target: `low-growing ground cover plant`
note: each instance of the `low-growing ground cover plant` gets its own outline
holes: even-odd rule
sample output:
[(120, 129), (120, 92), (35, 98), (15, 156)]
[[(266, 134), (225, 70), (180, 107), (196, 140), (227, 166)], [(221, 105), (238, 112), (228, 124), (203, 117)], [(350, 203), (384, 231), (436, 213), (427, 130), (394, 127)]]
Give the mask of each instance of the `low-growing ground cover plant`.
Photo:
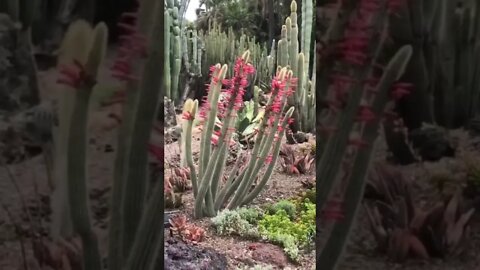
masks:
[(231, 235), (256, 239), (262, 239), (282, 246), (288, 257), (294, 261), (298, 260), (300, 250), (310, 248), (314, 242), (316, 206), (307, 199), (299, 198), (301, 199), (282, 200), (276, 203), (266, 206), (264, 210), (260, 209), (243, 207), (235, 210), (225, 210), (219, 213), (212, 221), (217, 233), (224, 235)]

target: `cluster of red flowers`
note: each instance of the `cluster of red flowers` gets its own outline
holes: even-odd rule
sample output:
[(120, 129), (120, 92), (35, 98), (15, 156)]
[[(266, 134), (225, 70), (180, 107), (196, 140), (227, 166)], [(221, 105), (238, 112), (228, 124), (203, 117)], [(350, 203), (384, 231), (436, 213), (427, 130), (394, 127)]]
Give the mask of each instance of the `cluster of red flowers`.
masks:
[[(373, 36), (374, 24), (374, 18), (385, 4), (389, 14), (397, 13), (400, 8), (404, 7), (404, 0), (360, 0), (358, 8), (358, 12), (352, 17), (348, 23), (344, 38), (337, 47), (344, 62), (350, 65), (358, 67), (365, 67), (370, 59), (368, 52)], [(354, 84), (361, 83), (365, 85), (368, 94), (375, 94), (375, 89), (379, 81), (379, 77), (372, 77), (360, 82), (349, 75), (336, 73), (330, 76), (332, 82), (332, 99), (327, 101), (326, 104), (333, 113), (343, 108), (346, 104), (348, 99), (349, 89)], [(399, 100), (411, 92), (413, 84), (398, 82), (393, 87), (391, 94), (392, 99)], [(361, 105), (356, 118), (356, 122), (367, 123), (377, 119), (377, 117), (369, 105)], [(351, 139), (350, 144), (359, 147), (367, 145), (363, 141)], [(331, 133), (335, 128), (324, 127), (325, 131)], [(376, 63), (375, 67), (382, 70), (385, 68)], [(394, 114), (390, 112), (390, 117)]]
[[(208, 95), (211, 86), (221, 84), (226, 87), (222, 89), (223, 95), (217, 104), (218, 116), (221, 120), (228, 116), (226, 114), (228, 106), (233, 103), (233, 110), (237, 111), (241, 109), (243, 105), (243, 97), (245, 93), (245, 89), (248, 85), (248, 76), (255, 72), (255, 68), (251, 64), (246, 62), (243, 58), (238, 58), (235, 63), (233, 71), (234, 71), (233, 77), (230, 79), (223, 79), (221, 82), (218, 76), (218, 66), (212, 66), (210, 69), (210, 76), (212, 80), (212, 85), (208, 84), (206, 89), (207, 95), (203, 97), (203, 102), (199, 114), (199, 118), (203, 120), (207, 119), (208, 113), (211, 109), (211, 105), (208, 99)], [(219, 139), (222, 135), (220, 131), (215, 131), (212, 137), (212, 144), (217, 145)], [(189, 118), (189, 115), (184, 115), (184, 118)]]
[(344, 218), (344, 214), (342, 209), (343, 201), (339, 199), (333, 199), (329, 201), (328, 200), (327, 204), (321, 213), (322, 213), (321, 216), (329, 220), (340, 220)]
[[(295, 90), (297, 86), (297, 78), (284, 76), (286, 77), (282, 79), (277, 75), (277, 76), (273, 78), (271, 85), (271, 91), (274, 99), (270, 108), (269, 109), (273, 114), (269, 117), (268, 121), (268, 125), (271, 126), (274, 124), (276, 115), (281, 114), (283, 109), (284, 104), (289, 97), (294, 94)], [(284, 121), (281, 117), (277, 126), (277, 132), (283, 131), (281, 124)], [(293, 118), (288, 119), (288, 124), (292, 124), (294, 120)], [(276, 141), (278, 138), (277, 134), (274, 139)], [(287, 86), (287, 81), (288, 83), (288, 89)]]
[(64, 65), (60, 66), (59, 71), (59, 72), (62, 77), (60, 77), (57, 81), (57, 83), (69, 86), (77, 89), (80, 87), (87, 81), (88, 77), (85, 71), (84, 67), (79, 61), (75, 60), (73, 60), (73, 65), (67, 66), (69, 65)]
[(139, 79), (133, 73), (133, 69), (132, 65), (133, 61), (139, 57), (146, 57), (147, 51), (147, 38), (138, 32), (138, 10), (136, 11), (122, 14), (121, 21), (118, 26), (125, 31), (125, 35), (120, 36), (121, 43), (117, 57), (111, 69), (113, 77), (121, 81), (127, 82)]

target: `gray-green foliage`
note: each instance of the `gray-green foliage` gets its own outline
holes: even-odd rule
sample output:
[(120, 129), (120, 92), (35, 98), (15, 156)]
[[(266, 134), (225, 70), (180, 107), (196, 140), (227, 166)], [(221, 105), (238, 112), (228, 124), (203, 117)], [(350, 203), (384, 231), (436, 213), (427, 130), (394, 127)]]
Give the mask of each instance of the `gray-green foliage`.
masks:
[(216, 230), (220, 235), (236, 235), (256, 238), (260, 236), (257, 229), (251, 222), (258, 219), (259, 214), (256, 210), (252, 209), (244, 208), (233, 210), (226, 209), (222, 211), (215, 217), (211, 219)]

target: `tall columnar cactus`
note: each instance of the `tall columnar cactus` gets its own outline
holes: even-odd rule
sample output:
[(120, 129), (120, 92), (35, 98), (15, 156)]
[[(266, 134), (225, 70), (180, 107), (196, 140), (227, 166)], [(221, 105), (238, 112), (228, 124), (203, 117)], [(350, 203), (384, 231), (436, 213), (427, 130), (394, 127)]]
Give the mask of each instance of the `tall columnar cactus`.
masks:
[[(294, 131), (300, 130), (309, 132), (314, 130), (315, 114), (311, 113), (316, 110), (314, 87), (311, 82), (314, 72), (310, 73), (310, 60), (311, 40), (313, 17), (313, 8), (311, 0), (304, 0), (302, 9), (305, 13), (302, 16), (302, 29), (299, 30), (297, 9), (297, 2), (293, 0), (290, 7), (291, 11), (290, 16), (286, 19), (281, 31), (281, 38), (278, 43), (277, 60), (277, 65), (281, 67), (290, 66), (294, 75), (299, 81), (296, 93), (289, 99), (289, 105), (298, 108), (294, 114)], [(300, 40), (299, 36), (299, 31), (302, 33)]]
[[(155, 269), (159, 267), (155, 264), (163, 242), (163, 213), (158, 210), (163, 208), (163, 178), (152, 188), (153, 192), (147, 198), (149, 140), (153, 124), (160, 102), (163, 79), (158, 73), (162, 74), (164, 65), (164, 19), (161, 15), (164, 10), (164, 4), (157, 0), (142, 0), (138, 11), (122, 16), (130, 23), (120, 23), (127, 33), (122, 39), (123, 43), (112, 69), (113, 74), (127, 89), (122, 123), (120, 127), (113, 179), (111, 214), (109, 229), (108, 269)], [(65, 76), (58, 82), (67, 87), (63, 91), (64, 97), (61, 101), (60, 108), (60, 127), (57, 139), (65, 148), (56, 159), (65, 158), (65, 174), (58, 174), (67, 179), (66, 186), (67, 195), (59, 196), (68, 199), (70, 212), (65, 218), (71, 218), (73, 230), (70, 234), (77, 234), (82, 238), (83, 254), (83, 269), (99, 270), (103, 269), (97, 239), (93, 231), (89, 215), (87, 153), (87, 125), (91, 102), (90, 96), (97, 83), (97, 74), (105, 54), (107, 41), (107, 29), (103, 23), (92, 29), (86, 22), (78, 21), (71, 26), (61, 51), (61, 62), (67, 66), (61, 68), (61, 73)]]
[(166, 86), (166, 96), (171, 99), (177, 104), (181, 95), (179, 89), (180, 72), (182, 60), (182, 51), (181, 47), (182, 33), (182, 29), (179, 16), (180, 3), (178, 1), (170, 0), (165, 0), (166, 8), (164, 15), (165, 17), (165, 35), (169, 35), (164, 38), (167, 45), (165, 52), (166, 61), (165, 63), (167, 67), (165, 72), (167, 73), (166, 76), (169, 80), (165, 80)]
[[(118, 151), (115, 164), (112, 210), (116, 208), (116, 214), (111, 216), (110, 229), (110, 241), (109, 266), (113, 269), (119, 269), (125, 264), (131, 269), (142, 269), (156, 257), (152, 250), (161, 244), (163, 232), (157, 232), (163, 225), (163, 218), (161, 213), (150, 216), (146, 214), (152, 211), (149, 207), (162, 207), (163, 193), (159, 187), (148, 199), (151, 203), (145, 204), (148, 179), (148, 151), (150, 135), (160, 102), (163, 78), (157, 74), (163, 74), (164, 64), (164, 19), (161, 15), (164, 10), (164, 4), (157, 0), (143, 0), (138, 11), (134, 16), (135, 22), (131, 27), (127, 27), (126, 41), (114, 66), (114, 71), (117, 77), (123, 80), (127, 88), (127, 98), (123, 114), (125, 118), (120, 129)], [(150, 237), (149, 241), (139, 242), (144, 235)]]
[(460, 1), (448, 1), (444, 0), (439, 2), (433, 22), (429, 30), (433, 32), (433, 43), (437, 48), (431, 58), (436, 60), (429, 68), (433, 78), (431, 89), (438, 91), (434, 94), (435, 116), (438, 123), (450, 128), (455, 128), (463, 125), (480, 112), (480, 92), (479, 88), (480, 82), (480, 35), (480, 6), (478, 2), (466, 0)]
[[(230, 63), (235, 62), (237, 56), (247, 50), (250, 50), (252, 63), (256, 68), (256, 73), (253, 78), (252, 84), (258, 86), (265, 87), (270, 81), (273, 75), (273, 68), (269, 66), (268, 59), (273, 57), (272, 53), (268, 54), (266, 46), (257, 42), (254, 37), (249, 37), (245, 35), (237, 36), (232, 28), (226, 31), (216, 24), (213, 24), (207, 33), (199, 33), (199, 36), (202, 41), (204, 52), (202, 64), (202, 75), (207, 79), (209, 75), (208, 71), (210, 66), (214, 65), (217, 63)], [(228, 74), (233, 74), (233, 67), (229, 67)]]
[[(93, 30), (85, 21), (78, 21), (69, 28), (63, 48), (62, 59), (63, 63), (60, 70), (64, 77), (59, 79), (59, 83), (66, 85), (64, 96), (60, 101), (60, 112), (65, 114), (60, 117), (60, 131), (65, 132), (55, 134), (57, 140), (56, 149), (58, 154), (55, 165), (57, 173), (58, 192), (66, 192), (67, 196), (59, 196), (67, 199), (70, 215), (62, 216), (62, 218), (71, 218), (72, 233), (80, 235), (85, 252), (84, 257), (84, 268), (89, 269), (101, 269), (101, 259), (97, 239), (92, 229), (89, 212), (87, 178), (87, 127), (90, 96), (96, 84), (99, 67), (102, 63), (106, 51), (107, 37), (107, 27), (103, 24), (99, 24)], [(66, 174), (64, 174), (60, 158), (66, 158), (65, 169)], [(63, 199), (56, 202), (64, 203)], [(69, 182), (58, 183), (65, 180)], [(69, 105), (73, 106), (67, 109)]]
[[(325, 76), (320, 76), (320, 86), (328, 89), (317, 89), (326, 94), (321, 96), (325, 108), (317, 121), (317, 130), (324, 134), (318, 137), (320, 148), (317, 152), (317, 207), (321, 210), (318, 218), (325, 217), (335, 218), (332, 230), (328, 236), (325, 246), (318, 248), (317, 263), (323, 269), (335, 269), (345, 246), (363, 195), (365, 180), (383, 116), (386, 110), (390, 109), (392, 101), (406, 94), (407, 90), (402, 88), (402, 84), (397, 82), (403, 74), (412, 54), (412, 47), (407, 45), (399, 49), (384, 67), (379, 61), (388, 33), (388, 14), (394, 13), (399, 6), (390, 4), (394, 1), (382, 1), (380, 5), (370, 6), (367, 1), (362, 0), (355, 4), (344, 2), (338, 7), (346, 17), (344, 23), (338, 23), (345, 18), (340, 16), (331, 29), (339, 32), (327, 34), (340, 37), (338, 45), (333, 39), (319, 51), (321, 59), (328, 59), (329, 54), (342, 56), (334, 61), (334, 66), (324, 67)], [(337, 206), (340, 200), (343, 211), (340, 216), (332, 210), (334, 202)], [(344, 185), (339, 192), (333, 192), (339, 184), (339, 178)]]
[[(225, 75), (228, 67), (217, 64), (211, 68), (211, 81), (208, 94), (199, 113), (200, 120), (204, 122), (201, 138), (201, 144), (198, 173), (193, 163), (191, 148), (191, 132), (197, 106), (197, 102), (189, 101), (184, 106), (184, 127), (183, 134), (185, 159), (191, 171), (195, 200), (195, 217), (215, 216), (217, 211), (224, 207), (232, 209), (249, 203), (258, 196), (271, 176), (280, 150), (280, 145), (287, 125), (294, 110), (293, 106), (287, 110), (287, 98), (293, 94), (293, 88), (296, 81), (291, 71), (286, 68), (279, 70), (272, 82), (272, 95), (267, 103), (266, 111), (259, 130), (254, 148), (246, 165), (242, 167), (244, 156), (238, 159), (225, 184), (221, 184), (224, 176), (227, 157), (238, 111), (243, 104), (242, 97), (245, 91), (246, 77), (255, 71), (249, 62), (250, 52), (246, 51), (235, 63), (234, 72), (232, 79), (225, 80)], [(214, 130), (216, 116), (223, 120), (222, 127), (218, 132)], [(226, 95), (221, 98), (222, 83), (227, 87)], [(266, 171), (260, 176), (260, 169), (266, 164)], [(259, 176), (259, 182), (251, 189), (253, 183)]]

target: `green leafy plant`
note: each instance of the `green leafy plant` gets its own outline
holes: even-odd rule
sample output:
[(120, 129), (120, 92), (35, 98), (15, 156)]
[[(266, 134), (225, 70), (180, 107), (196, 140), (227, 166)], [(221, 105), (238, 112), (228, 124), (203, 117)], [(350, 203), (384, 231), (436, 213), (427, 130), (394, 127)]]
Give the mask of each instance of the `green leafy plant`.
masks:
[[(259, 230), (261, 235), (268, 240), (282, 245), (286, 254), (293, 260), (297, 260), (299, 255), (300, 248), (304, 248), (310, 246), (313, 242), (313, 237), (315, 233), (315, 224), (316, 210), (315, 205), (309, 202), (304, 202), (293, 219), (289, 215), (282, 207), (279, 207), (277, 211), (273, 214), (265, 214), (259, 222)], [(281, 202), (280, 206), (284, 206), (288, 205), (287, 210), (288, 208), (290, 212), (292, 208), (296, 208), (293, 202)]]
[(256, 106), (258, 106), (254, 100), (249, 101), (245, 101), (243, 109), (239, 111), (236, 125), (237, 131), (238, 136), (240, 141), (249, 140), (255, 135), (257, 130), (259, 129), (264, 112), (264, 110), (256, 111)]
[(257, 224), (259, 220), (262, 216), (263, 215), (259, 209), (251, 207), (241, 207), (236, 210), (242, 218), (246, 220), (251, 224)]
[(283, 200), (267, 207), (267, 213), (271, 215), (273, 215), (277, 214), (280, 210), (284, 210), (292, 221), (295, 217), (297, 212), (296, 205), (292, 202), (288, 200)]

